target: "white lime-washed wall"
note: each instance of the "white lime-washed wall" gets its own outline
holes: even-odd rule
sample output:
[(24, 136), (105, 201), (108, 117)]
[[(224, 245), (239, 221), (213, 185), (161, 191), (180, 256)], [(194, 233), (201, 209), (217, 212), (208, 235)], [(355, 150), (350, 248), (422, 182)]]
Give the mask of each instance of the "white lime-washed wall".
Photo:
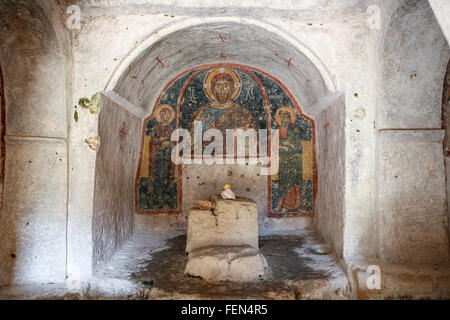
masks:
[(66, 274), (66, 236), (68, 183), (67, 176), (68, 167), (66, 88), (66, 58), (68, 47), (68, 42), (59, 19), (61, 15), (60, 8), (50, 6), (44, 1), (2, 1), (0, 13), (1, 29), (0, 62), (3, 72), (6, 109), (6, 160), (5, 183), (3, 194), (4, 201), (0, 217), (0, 285), (16, 282), (47, 281), (64, 281)]
[[(316, 202), (315, 215), (315, 225), (319, 234), (330, 244), (338, 257), (342, 258), (344, 249), (344, 231), (345, 213), (344, 209), (346, 160), (345, 155), (346, 142), (345, 135), (345, 99), (343, 95), (338, 95), (327, 101), (323, 101), (323, 106), (318, 110), (316, 118), (317, 137), (317, 164), (319, 189)], [(361, 109), (360, 116), (362, 117), (363, 113)]]
[(443, 83), (450, 52), (448, 45), (428, 3), (424, 1), (407, 1), (399, 6), (386, 23), (380, 54), (381, 63), (378, 90), (377, 124), (378, 144), (377, 176), (378, 180), (378, 215), (377, 219), (378, 237), (377, 256), (392, 262), (427, 263), (441, 263), (448, 262), (448, 250), (447, 213), (443, 141), (444, 133), (441, 117)]

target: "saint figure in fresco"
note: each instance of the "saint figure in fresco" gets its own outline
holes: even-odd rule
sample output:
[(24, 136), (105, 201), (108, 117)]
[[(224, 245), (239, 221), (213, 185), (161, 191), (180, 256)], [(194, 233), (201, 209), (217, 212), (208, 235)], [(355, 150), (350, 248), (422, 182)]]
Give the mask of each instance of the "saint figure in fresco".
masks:
[(157, 107), (155, 114), (155, 116), (157, 123), (152, 129), (150, 134), (149, 151), (149, 177), (153, 187), (152, 193), (154, 198), (157, 200), (156, 202), (164, 204), (166, 202), (164, 198), (168, 193), (171, 182), (175, 177), (175, 166), (171, 160), (171, 154), (174, 144), (171, 140), (171, 136), (174, 129), (171, 124), (175, 118), (175, 113), (173, 108), (169, 105), (164, 104)]
[(216, 68), (209, 73), (205, 78), (204, 89), (211, 102), (195, 111), (191, 119), (191, 133), (194, 133), (194, 121), (201, 121), (203, 132), (209, 129), (216, 129), (220, 130), (225, 138), (227, 129), (242, 129), (246, 130), (250, 128), (257, 130), (257, 124), (251, 112), (234, 101), (241, 91), (241, 82), (239, 77), (235, 71), (227, 68)]
[(272, 177), (272, 181), (277, 182), (280, 193), (280, 198), (276, 210), (280, 212), (297, 210), (301, 210), (301, 188), (300, 184), (302, 180), (302, 152), (301, 135), (298, 128), (295, 125), (296, 115), (294, 110), (290, 106), (279, 107), (275, 115), (275, 120), (278, 127), (280, 136), (279, 159), (279, 173)]

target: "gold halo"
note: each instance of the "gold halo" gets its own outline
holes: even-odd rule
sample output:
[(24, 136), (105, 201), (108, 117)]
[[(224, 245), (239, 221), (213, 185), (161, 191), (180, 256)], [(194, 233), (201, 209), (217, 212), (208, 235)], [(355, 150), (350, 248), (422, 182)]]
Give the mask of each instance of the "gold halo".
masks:
[(294, 124), (297, 117), (294, 110), (291, 107), (287, 106), (282, 106), (276, 111), (275, 116), (275, 120), (279, 127), (280, 126), (281, 128), (281, 122), (280, 115), (279, 115), (281, 111), (287, 111), (290, 113), (291, 117), (291, 124)]
[(211, 82), (214, 77), (218, 74), (223, 73), (225, 73), (231, 76), (234, 81), (235, 86), (234, 91), (231, 97), (232, 100), (236, 99), (239, 95), (241, 91), (241, 81), (238, 75), (234, 70), (228, 68), (222, 67), (218, 67), (220, 68), (216, 68), (209, 72), (205, 79), (204, 86), (206, 95), (207, 95), (210, 100), (215, 100), (215, 97), (213, 92), (212, 91), (212, 87)]
[(155, 117), (158, 123), (162, 122), (161, 115), (160, 116), (161, 111), (165, 109), (170, 111), (171, 113), (171, 117), (169, 121), (170, 124), (175, 118), (175, 113), (173, 107), (167, 104), (162, 104), (158, 106), (156, 111), (155, 113)]

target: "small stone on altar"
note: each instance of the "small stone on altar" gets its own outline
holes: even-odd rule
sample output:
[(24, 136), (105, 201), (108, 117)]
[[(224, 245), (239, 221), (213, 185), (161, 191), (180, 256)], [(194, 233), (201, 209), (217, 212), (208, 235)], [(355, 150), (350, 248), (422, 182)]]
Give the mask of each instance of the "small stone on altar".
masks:
[(204, 210), (209, 210), (214, 208), (215, 206), (212, 202), (204, 200), (196, 200), (195, 203), (198, 208)]

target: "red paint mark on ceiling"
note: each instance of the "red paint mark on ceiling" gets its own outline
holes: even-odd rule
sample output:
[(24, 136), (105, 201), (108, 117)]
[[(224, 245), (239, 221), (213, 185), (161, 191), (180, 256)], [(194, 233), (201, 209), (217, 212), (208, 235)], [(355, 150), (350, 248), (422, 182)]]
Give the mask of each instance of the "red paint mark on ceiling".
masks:
[(141, 81), (142, 84), (144, 84), (149, 75), (155, 70), (157, 66), (162, 66), (164, 69), (165, 65), (162, 61), (166, 61), (170, 58), (177, 55), (182, 53), (182, 50), (179, 50), (174, 53), (173, 53), (161, 58), (157, 57), (155, 57), (156, 63), (147, 73)]
[(281, 57), (279, 54), (275, 52), (275, 56), (279, 57), (288, 64), (288, 68), (289, 67), (293, 66), (292, 62), (293, 60), (293, 58), (291, 57), (288, 59)]
[(228, 36), (220, 34), (216, 37), (212, 38), (214, 40), (220, 40), (222, 42), (226, 42), (224, 41), (229, 40), (233, 37), (229, 36)]
[(164, 63), (157, 57), (154, 58), (163, 66), (161, 67), (165, 67)]

